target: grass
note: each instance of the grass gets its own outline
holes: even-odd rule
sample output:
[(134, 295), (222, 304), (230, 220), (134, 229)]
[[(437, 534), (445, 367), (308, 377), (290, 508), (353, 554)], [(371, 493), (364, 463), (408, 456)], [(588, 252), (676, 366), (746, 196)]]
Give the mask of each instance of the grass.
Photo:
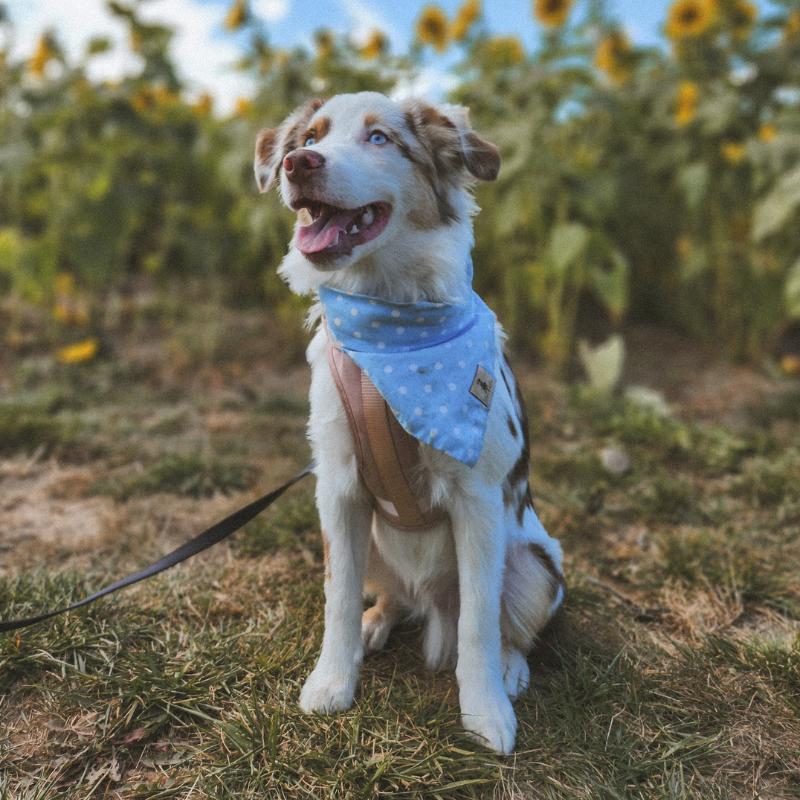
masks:
[[(322, 553), (311, 481), (297, 488), (226, 544), (167, 574), (51, 623), (0, 638), (0, 799), (103, 798), (466, 798), (571, 800), (797, 798), (800, 790), (800, 495), (794, 490), (800, 453), (800, 419), (783, 399), (786, 388), (776, 385), (769, 401), (727, 423), (704, 424), (681, 412), (662, 418), (621, 398), (599, 398), (568, 390), (521, 369), (534, 414), (533, 470), (536, 505), (545, 523), (564, 545), (569, 589), (566, 607), (531, 655), (532, 690), (518, 702), (519, 732), (516, 755), (502, 759), (467, 740), (460, 725), (454, 675), (427, 673), (421, 663), (418, 624), (406, 621), (393, 634), (385, 651), (366, 660), (354, 709), (330, 718), (308, 717), (297, 709), (298, 692), (316, 657), (322, 633)], [(59, 383), (46, 371), (37, 379), (21, 368), (0, 409), (0, 442), (20, 419), (31, 425), (0, 461), (0, 498), (35, 487), (43, 515), (39, 531), (25, 529), (25, 501), (14, 504), (0, 523), (4, 559), (0, 585), (0, 616), (7, 618), (69, 602), (165, 551), (304, 464), (305, 371), (275, 373), (248, 354), (249, 370), (236, 370), (225, 360), (173, 373), (138, 367), (134, 374), (149, 376), (126, 389), (108, 384), (109, 364), (81, 366), (80, 379)], [(108, 532), (89, 535), (66, 525), (72, 508), (106, 516)], [(625, 450), (632, 468), (620, 476), (606, 473), (598, 455), (607, 445)], [(194, 372), (219, 389), (198, 393)], [(92, 456), (71, 459), (74, 447)]]

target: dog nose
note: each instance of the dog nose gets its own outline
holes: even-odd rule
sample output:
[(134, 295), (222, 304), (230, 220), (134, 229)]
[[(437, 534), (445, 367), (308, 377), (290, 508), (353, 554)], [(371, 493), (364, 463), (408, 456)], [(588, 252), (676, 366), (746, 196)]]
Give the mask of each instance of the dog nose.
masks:
[(303, 149), (301, 148), (293, 151), (286, 156), (283, 161), (283, 168), (289, 180), (296, 182), (300, 181), (307, 177), (308, 173), (323, 166), (325, 162), (324, 157), (319, 153), (309, 149)]

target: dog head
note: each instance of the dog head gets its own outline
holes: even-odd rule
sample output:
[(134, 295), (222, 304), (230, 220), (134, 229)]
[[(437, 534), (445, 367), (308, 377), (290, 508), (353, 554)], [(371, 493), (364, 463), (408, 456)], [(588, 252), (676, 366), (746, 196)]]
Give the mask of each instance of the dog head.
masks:
[(292, 284), (292, 271), (317, 273), (316, 286), (330, 275), (369, 263), (374, 269), (390, 253), (424, 251), (437, 247), (433, 239), (447, 229), (468, 229), (468, 246), (472, 243), (468, 220), (473, 208), (469, 189), (475, 179), (494, 180), (499, 172), (500, 158), (496, 148), (471, 130), (466, 109), (455, 106), (434, 107), (420, 101), (395, 102), (376, 92), (337, 95), (327, 101), (313, 100), (294, 111), (278, 128), (262, 130), (256, 139), (255, 176), (262, 193), (278, 182), (283, 202), (298, 214), (291, 249), (281, 269)]

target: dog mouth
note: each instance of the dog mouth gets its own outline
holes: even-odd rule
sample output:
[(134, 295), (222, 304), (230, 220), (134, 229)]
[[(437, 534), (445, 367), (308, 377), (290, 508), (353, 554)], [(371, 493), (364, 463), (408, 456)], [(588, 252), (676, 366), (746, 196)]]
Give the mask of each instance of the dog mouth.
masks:
[(392, 209), (390, 204), (383, 202), (376, 202), (352, 209), (341, 208), (330, 204), (306, 198), (302, 198), (291, 205), (297, 212), (298, 225), (295, 236), (295, 245), (303, 255), (313, 261), (329, 259), (351, 254), (354, 248), (376, 238), (387, 225)]

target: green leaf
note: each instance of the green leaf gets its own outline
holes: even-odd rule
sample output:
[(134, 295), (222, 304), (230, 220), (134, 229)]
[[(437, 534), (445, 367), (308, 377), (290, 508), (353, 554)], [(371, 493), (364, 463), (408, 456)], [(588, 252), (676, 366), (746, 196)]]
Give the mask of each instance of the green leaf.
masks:
[(708, 181), (708, 165), (702, 162), (694, 162), (681, 170), (678, 176), (678, 184), (685, 195), (687, 204), (691, 210), (696, 210), (702, 201), (706, 192)]
[(625, 356), (625, 348), (623, 339), (620, 335), (614, 334), (606, 341), (595, 347), (591, 347), (586, 340), (580, 340), (578, 344), (578, 354), (588, 379), (591, 388), (597, 392), (610, 393), (618, 383), (621, 377)]
[(760, 241), (781, 228), (800, 204), (800, 167), (796, 167), (783, 176), (772, 191), (756, 205), (754, 216), (754, 224), (753, 235), (756, 241)]
[(111, 49), (111, 42), (107, 37), (99, 36), (95, 36), (90, 39), (87, 45), (86, 52), (90, 55), (95, 55), (107, 52)]
[(549, 249), (551, 261), (557, 273), (562, 274), (581, 256), (587, 244), (589, 237), (589, 233), (586, 227), (579, 223), (563, 223), (556, 226), (552, 232)]
[(784, 287), (784, 295), (786, 306), (788, 313), (791, 318), (800, 318), (800, 259), (798, 259), (790, 269)]
[(618, 250), (612, 250), (611, 255), (611, 269), (597, 267), (592, 270), (591, 277), (594, 289), (611, 315), (619, 320), (627, 308), (628, 300), (628, 291), (630, 267), (626, 258)]

